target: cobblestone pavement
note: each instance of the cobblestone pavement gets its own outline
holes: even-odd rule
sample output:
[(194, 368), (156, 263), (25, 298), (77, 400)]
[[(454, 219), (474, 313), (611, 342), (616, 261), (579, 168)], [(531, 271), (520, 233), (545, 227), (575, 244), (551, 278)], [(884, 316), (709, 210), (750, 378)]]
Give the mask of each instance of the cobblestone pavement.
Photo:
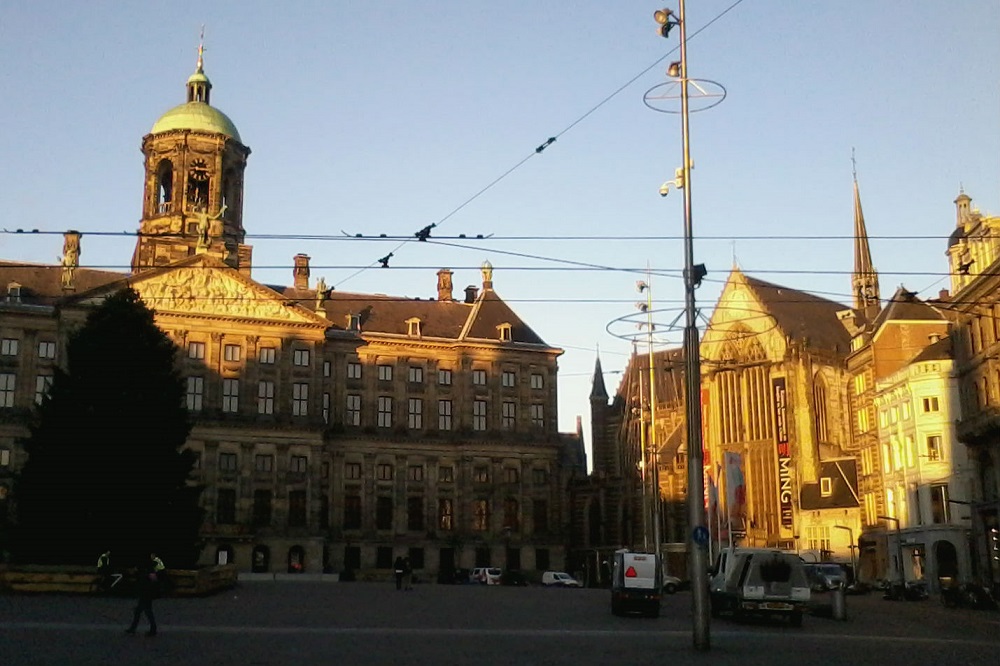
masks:
[(210, 664), (215, 665), (412, 664), (539, 665), (638, 664), (876, 664), (880, 666), (936, 664), (1000, 664), (1000, 613), (944, 608), (938, 601), (889, 602), (876, 595), (848, 598), (848, 621), (808, 616), (800, 630), (781, 624), (712, 620), (710, 652), (695, 652), (692, 647), (691, 595), (683, 592), (666, 598), (659, 619), (611, 616), (608, 590), (419, 585), (411, 592), (397, 592), (392, 585), (369, 583), (253, 582), (205, 599), (160, 599), (154, 604), (161, 635), (154, 638), (124, 635), (133, 602), (128, 599), (63, 596), (0, 596), (0, 664)]

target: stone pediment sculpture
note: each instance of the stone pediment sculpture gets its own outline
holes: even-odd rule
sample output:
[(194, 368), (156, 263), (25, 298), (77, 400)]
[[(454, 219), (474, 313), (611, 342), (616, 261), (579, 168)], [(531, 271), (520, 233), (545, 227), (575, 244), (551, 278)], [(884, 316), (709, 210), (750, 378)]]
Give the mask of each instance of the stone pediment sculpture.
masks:
[(222, 270), (206, 266), (196, 266), (180, 267), (149, 278), (134, 281), (132, 285), (149, 307), (162, 314), (173, 312), (217, 316), (271, 320), (314, 324), (319, 322), (310, 314), (289, 305), (272, 291), (240, 280)]

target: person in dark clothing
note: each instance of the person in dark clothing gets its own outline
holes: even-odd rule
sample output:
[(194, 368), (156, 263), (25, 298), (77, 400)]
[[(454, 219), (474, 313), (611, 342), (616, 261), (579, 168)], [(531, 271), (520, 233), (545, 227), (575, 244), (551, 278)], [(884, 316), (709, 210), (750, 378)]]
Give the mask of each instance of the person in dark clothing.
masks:
[(411, 558), (407, 557), (403, 559), (403, 590), (412, 590), (412, 581), (413, 571), (410, 559)]
[(402, 589), (404, 573), (404, 561), (401, 556), (396, 558), (394, 565), (394, 571), (396, 587), (397, 591)]
[(159, 573), (156, 567), (162, 565), (152, 553), (149, 560), (139, 567), (137, 585), (137, 603), (134, 610), (133, 621), (125, 633), (135, 634), (141, 614), (145, 613), (150, 629), (146, 632), (146, 636), (154, 636), (158, 633), (152, 606), (153, 602), (159, 590)]

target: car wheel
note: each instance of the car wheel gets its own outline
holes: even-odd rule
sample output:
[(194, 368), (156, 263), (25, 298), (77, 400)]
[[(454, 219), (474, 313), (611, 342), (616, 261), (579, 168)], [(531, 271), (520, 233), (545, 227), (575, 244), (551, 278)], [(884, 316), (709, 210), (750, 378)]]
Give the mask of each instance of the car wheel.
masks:
[(664, 587), (664, 591), (669, 594), (674, 594), (677, 590), (677, 586), (673, 583), (669, 583)]

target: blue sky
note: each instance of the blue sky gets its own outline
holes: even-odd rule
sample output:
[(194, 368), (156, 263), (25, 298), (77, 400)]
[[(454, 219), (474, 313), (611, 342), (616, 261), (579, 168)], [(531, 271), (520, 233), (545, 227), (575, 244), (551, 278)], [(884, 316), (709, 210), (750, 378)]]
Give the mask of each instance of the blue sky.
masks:
[[(635, 282), (650, 265), (655, 317), (663, 330), (682, 306), (682, 197), (658, 197), (657, 189), (681, 163), (680, 118), (644, 107), (643, 93), (662, 82), (678, 38), (660, 39), (651, 15), (660, 5), (633, 0), (560, 2), (431, 0), (407, 4), (380, 2), (38, 2), (0, 6), (0, 84), (0, 197), (4, 229), (82, 230), (84, 265), (126, 267), (135, 239), (85, 234), (137, 229), (142, 193), (141, 138), (163, 112), (183, 101), (185, 80), (194, 68), (200, 26), (205, 24), (206, 70), (213, 83), (212, 103), (229, 115), (252, 150), (247, 171), (244, 223), (254, 248), (255, 279), (289, 284), (293, 254), (310, 253), (314, 275), (343, 290), (433, 297), (437, 268), (453, 268), (456, 290), (481, 281), (477, 267), (486, 259), (494, 265), (494, 287), (548, 343), (567, 350), (560, 363), (560, 428), (571, 431), (582, 414), (589, 441), (588, 393), (598, 344), (610, 391), (616, 387), (631, 344), (606, 332), (609, 322), (635, 312)], [(947, 285), (946, 238), (955, 224), (954, 199), (961, 185), (984, 213), (1000, 210), (999, 2), (963, 0), (947, 3), (912, 0), (808, 2), (745, 0), (697, 35), (693, 34), (733, 5), (734, 0), (688, 1), (689, 76), (721, 82), (729, 93), (722, 105), (692, 116), (694, 258), (710, 271), (697, 297), (707, 317), (733, 260), (756, 277), (848, 302), (852, 256), (852, 147), (884, 297), (902, 283), (928, 298)], [(409, 243), (396, 251), (390, 268), (361, 271), (398, 245), (387, 241), (254, 239), (254, 234), (405, 236), (438, 221), (433, 236), (449, 243)], [(52, 263), (61, 252), (60, 237), (1, 234), (0, 258)], [(517, 164), (518, 168), (442, 222), (444, 218)], [(607, 270), (578, 270), (566, 261), (603, 266)], [(551, 135), (559, 139), (539, 155), (533, 150)], [(621, 323), (614, 332), (632, 336), (636, 327)], [(454, 241), (459, 233), (493, 239)]]

